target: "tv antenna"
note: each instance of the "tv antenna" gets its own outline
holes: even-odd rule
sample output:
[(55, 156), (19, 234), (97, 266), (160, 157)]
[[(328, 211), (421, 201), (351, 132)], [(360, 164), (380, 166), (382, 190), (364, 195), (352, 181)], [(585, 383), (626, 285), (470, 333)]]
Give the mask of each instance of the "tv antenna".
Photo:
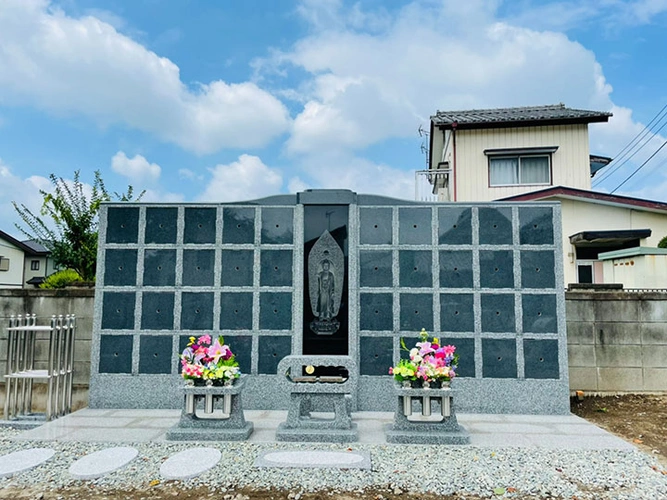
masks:
[(418, 133), (422, 140), (420, 147), (420, 151), (425, 157), (425, 164), (427, 171), (429, 167), (429, 148), (428, 139), (430, 134), (423, 126), (421, 123), (418, 128)]

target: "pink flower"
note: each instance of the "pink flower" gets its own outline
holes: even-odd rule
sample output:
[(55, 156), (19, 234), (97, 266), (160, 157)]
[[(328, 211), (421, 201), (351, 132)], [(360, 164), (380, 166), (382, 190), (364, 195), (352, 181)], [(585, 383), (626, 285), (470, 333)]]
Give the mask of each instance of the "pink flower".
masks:
[(225, 345), (220, 344), (219, 338), (215, 340), (215, 341), (207, 351), (207, 355), (211, 358), (214, 363), (217, 363), (220, 358), (226, 359), (229, 357), (230, 349)]
[(453, 355), (456, 349), (456, 347), (452, 345), (448, 345), (443, 347), (442, 348), (445, 355), (445, 356), (449, 356)]
[(209, 334), (201, 336), (198, 339), (198, 343), (203, 344), (211, 344), (211, 338)]
[(419, 355), (424, 356), (427, 354), (432, 353), (435, 351), (432, 347), (431, 343), (427, 341), (423, 342), (419, 342), (415, 345), (420, 348)]

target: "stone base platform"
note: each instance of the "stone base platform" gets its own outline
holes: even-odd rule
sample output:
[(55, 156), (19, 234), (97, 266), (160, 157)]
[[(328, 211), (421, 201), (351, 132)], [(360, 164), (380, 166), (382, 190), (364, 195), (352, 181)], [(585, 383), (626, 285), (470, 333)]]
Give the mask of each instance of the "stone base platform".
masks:
[(172, 441), (241, 441), (248, 440), (253, 431), (254, 427), (252, 422), (247, 421), (243, 427), (232, 428), (216, 427), (187, 428), (181, 427), (175, 427), (166, 432), (165, 439)]
[(340, 443), (356, 442), (360, 439), (356, 423), (352, 423), (350, 429), (343, 429), (329, 428), (325, 429), (319, 428), (288, 428), (284, 422), (278, 426), (276, 433), (276, 440), (287, 442), (317, 442)]
[(413, 429), (407, 429), (404, 427), (396, 430), (394, 425), (390, 424), (385, 427), (385, 435), (388, 443), (403, 444), (426, 444), (449, 445), (465, 445), (470, 444), (470, 436), (466, 430), (459, 426), (460, 430), (456, 431), (447, 431), (443, 432), (439, 426), (431, 426), (425, 423), (426, 427), (420, 424)]

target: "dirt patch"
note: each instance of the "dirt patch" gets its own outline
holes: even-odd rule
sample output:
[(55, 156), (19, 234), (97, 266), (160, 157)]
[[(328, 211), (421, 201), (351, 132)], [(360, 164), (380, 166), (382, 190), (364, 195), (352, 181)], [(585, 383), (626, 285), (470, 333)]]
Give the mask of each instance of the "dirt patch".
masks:
[(571, 400), (571, 412), (616, 435), (626, 440), (644, 451), (657, 457), (663, 465), (667, 465), (667, 395), (638, 395), (631, 394), (627, 395), (600, 397), (585, 397), (580, 402), (576, 397)]

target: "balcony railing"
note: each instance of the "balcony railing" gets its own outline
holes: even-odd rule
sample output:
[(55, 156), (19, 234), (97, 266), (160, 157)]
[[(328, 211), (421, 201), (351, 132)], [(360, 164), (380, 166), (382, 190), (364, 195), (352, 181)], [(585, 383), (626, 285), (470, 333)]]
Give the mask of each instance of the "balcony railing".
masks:
[(415, 172), (415, 200), (427, 202), (446, 202), (452, 200), (450, 183), (451, 175), (451, 169), (430, 169)]

